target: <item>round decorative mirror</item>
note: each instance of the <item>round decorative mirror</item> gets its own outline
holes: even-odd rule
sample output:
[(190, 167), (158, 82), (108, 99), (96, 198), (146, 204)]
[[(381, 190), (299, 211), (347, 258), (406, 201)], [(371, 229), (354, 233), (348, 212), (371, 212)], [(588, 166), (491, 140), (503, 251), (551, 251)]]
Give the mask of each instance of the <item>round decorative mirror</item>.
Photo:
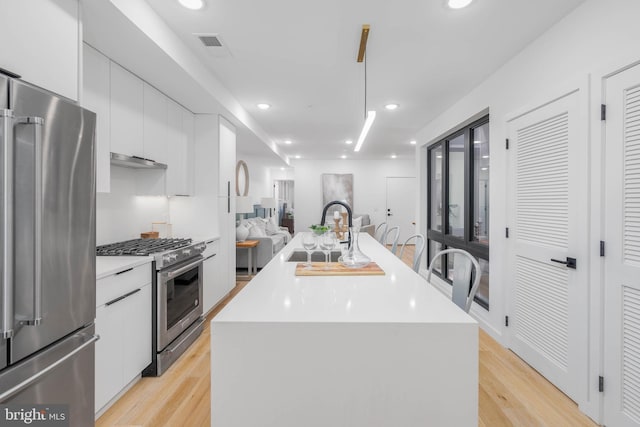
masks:
[[(248, 167), (245, 161), (239, 160), (236, 166), (236, 196), (248, 196), (249, 188), (249, 174)], [(244, 191), (240, 192), (241, 187)]]

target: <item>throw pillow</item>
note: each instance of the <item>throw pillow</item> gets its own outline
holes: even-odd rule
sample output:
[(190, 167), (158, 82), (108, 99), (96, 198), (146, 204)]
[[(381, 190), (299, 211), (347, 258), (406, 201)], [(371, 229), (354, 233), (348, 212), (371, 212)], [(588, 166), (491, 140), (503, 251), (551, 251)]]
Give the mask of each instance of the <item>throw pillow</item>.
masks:
[(265, 230), (267, 235), (272, 235), (278, 233), (280, 230), (278, 226), (269, 221), (266, 225), (266, 229)]
[(251, 238), (262, 237), (266, 237), (266, 233), (263, 229), (256, 225), (255, 225), (250, 228), (249, 229), (248, 237)]

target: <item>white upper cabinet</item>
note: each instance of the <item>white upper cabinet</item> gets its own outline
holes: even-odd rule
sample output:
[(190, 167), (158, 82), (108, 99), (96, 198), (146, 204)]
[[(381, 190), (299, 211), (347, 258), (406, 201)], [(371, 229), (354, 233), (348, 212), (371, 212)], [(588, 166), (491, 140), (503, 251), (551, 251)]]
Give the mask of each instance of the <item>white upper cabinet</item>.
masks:
[(83, 107), (95, 112), (97, 116), (96, 131), (96, 192), (110, 192), (110, 75), (110, 60), (88, 45), (84, 44), (83, 49), (83, 90), (82, 101)]
[(182, 109), (183, 115), (183, 132), (185, 133), (186, 141), (186, 184), (186, 194), (193, 195), (195, 186), (194, 182), (195, 176), (194, 172), (195, 168), (195, 115), (184, 108)]
[(23, 80), (76, 101), (79, 93), (79, 53), (80, 48), (79, 7), (78, 0), (41, 0), (35, 3), (30, 1), (3, 1), (0, 10), (0, 37), (3, 41), (0, 57), (0, 67), (22, 76)]
[(173, 101), (169, 100), (168, 129), (168, 139), (167, 146), (168, 150), (167, 189), (167, 195), (171, 196), (176, 195), (191, 195), (189, 173), (193, 169), (189, 167), (190, 152), (190, 148), (193, 138), (193, 131), (194, 123), (192, 114), (178, 104)]
[(143, 130), (143, 120), (144, 96), (143, 81), (115, 63), (111, 61), (111, 151), (132, 156), (144, 157)]
[(141, 170), (137, 172), (135, 185), (137, 195), (192, 195), (195, 134), (195, 119), (193, 114), (150, 85), (101, 54), (90, 46), (84, 44), (84, 69), (83, 106), (97, 113), (97, 192), (110, 192), (110, 152), (150, 159), (167, 165), (167, 169)]
[(168, 159), (167, 144), (168, 122), (168, 98), (163, 94), (148, 84), (144, 82), (144, 100), (143, 123), (143, 133), (144, 137), (143, 141), (144, 157), (162, 163), (167, 163)]

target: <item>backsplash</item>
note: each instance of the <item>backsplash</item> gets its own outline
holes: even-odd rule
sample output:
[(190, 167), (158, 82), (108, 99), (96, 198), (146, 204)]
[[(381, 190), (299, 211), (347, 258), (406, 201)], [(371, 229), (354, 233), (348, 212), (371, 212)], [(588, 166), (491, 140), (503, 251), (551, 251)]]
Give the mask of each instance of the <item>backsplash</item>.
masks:
[(169, 213), (169, 199), (164, 196), (136, 196), (135, 191), (135, 170), (118, 167), (111, 167), (111, 193), (97, 193), (96, 204), (97, 213), (96, 220), (96, 241), (97, 245), (126, 240), (140, 237), (141, 232), (150, 231), (152, 222), (170, 222)]

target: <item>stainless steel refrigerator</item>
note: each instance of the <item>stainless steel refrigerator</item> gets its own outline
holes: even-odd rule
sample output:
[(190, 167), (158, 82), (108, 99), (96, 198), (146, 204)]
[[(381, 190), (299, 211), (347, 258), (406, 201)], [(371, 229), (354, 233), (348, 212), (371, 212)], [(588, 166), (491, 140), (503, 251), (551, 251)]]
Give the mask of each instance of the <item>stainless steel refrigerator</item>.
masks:
[(95, 272), (95, 114), (66, 99), (0, 74), (0, 359), (0, 405), (68, 405), (68, 419), (71, 426), (88, 426), (94, 423), (94, 366)]

